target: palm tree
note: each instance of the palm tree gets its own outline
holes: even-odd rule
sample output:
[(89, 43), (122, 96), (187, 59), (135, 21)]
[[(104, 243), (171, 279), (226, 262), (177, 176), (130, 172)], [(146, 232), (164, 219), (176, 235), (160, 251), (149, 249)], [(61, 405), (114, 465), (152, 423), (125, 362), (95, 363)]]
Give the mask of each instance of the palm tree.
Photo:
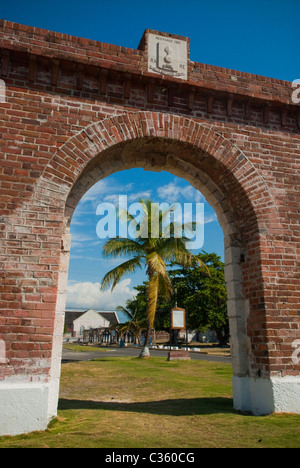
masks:
[(128, 315), (129, 319), (128, 321), (122, 324), (116, 324), (111, 327), (111, 330), (117, 330), (121, 336), (127, 332), (131, 332), (134, 336), (136, 341), (140, 344), (141, 331), (147, 327), (147, 322), (146, 315), (143, 310), (138, 306), (140, 305), (135, 303), (138, 301), (127, 301), (127, 308), (120, 306), (116, 308), (116, 311), (120, 311), (124, 312)]
[(183, 225), (175, 222), (170, 222), (170, 214), (173, 210), (173, 206), (162, 213), (158, 206), (148, 199), (140, 201), (144, 216), (139, 222), (129, 213), (120, 213), (136, 230), (136, 238), (114, 238), (107, 241), (103, 248), (103, 256), (115, 258), (131, 256), (131, 258), (107, 273), (102, 280), (102, 290), (111, 286), (112, 291), (125, 274), (132, 273), (144, 267), (148, 276), (147, 302), (147, 325), (145, 341), (140, 357), (150, 357), (149, 349), (150, 333), (153, 326), (156, 313), (158, 295), (161, 294), (167, 299), (171, 297), (172, 285), (167, 269), (167, 262), (173, 262), (184, 267), (191, 267), (197, 264), (207, 271), (207, 266), (187, 249), (186, 243), (189, 239), (181, 235), (194, 227), (194, 223)]

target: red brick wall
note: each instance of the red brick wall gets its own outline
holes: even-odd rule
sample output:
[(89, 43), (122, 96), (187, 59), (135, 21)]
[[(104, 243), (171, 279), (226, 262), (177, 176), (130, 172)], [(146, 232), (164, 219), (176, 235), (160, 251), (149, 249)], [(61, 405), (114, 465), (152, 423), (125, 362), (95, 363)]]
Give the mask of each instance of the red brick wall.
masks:
[(1, 77), (6, 83), (7, 102), (0, 105), (1, 130), (0, 135), (1, 164), (0, 169), (0, 260), (1, 278), (0, 301), (0, 338), (5, 341), (8, 365), (0, 365), (0, 377), (20, 374), (36, 379), (47, 379), (50, 365), (62, 238), (65, 227), (65, 210), (69, 216), (84, 187), (81, 183), (89, 173), (96, 179), (127, 167), (141, 166), (151, 169), (167, 169), (192, 181), (199, 179), (218, 202), (220, 212), (235, 231), (226, 233), (244, 251), (243, 272), (243, 295), (250, 302), (247, 326), (251, 372), (299, 375), (300, 365), (292, 362), (293, 342), (299, 335), (300, 308), (299, 273), (300, 234), (299, 219), (299, 174), (300, 162), (299, 107), (291, 102), (292, 84), (276, 80), (191, 62), (188, 82), (157, 76), (147, 72), (146, 50), (134, 50), (0, 21)]

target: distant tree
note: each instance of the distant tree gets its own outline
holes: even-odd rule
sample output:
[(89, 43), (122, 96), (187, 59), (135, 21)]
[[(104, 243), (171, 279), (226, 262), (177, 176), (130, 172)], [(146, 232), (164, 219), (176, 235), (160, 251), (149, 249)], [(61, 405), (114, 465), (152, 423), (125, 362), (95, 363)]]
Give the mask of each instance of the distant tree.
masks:
[(195, 330), (204, 331), (208, 328), (216, 332), (220, 345), (227, 344), (229, 337), (229, 323), (227, 311), (227, 296), (224, 272), (224, 264), (216, 253), (208, 253), (203, 251), (197, 256), (209, 269), (210, 275), (203, 274), (203, 270), (196, 267), (192, 268), (188, 267), (178, 267), (173, 263), (171, 272), (169, 271), (173, 286), (176, 284), (178, 305), (188, 309), (188, 327)]
[[(169, 321), (170, 309), (172, 305), (173, 297), (173, 293), (170, 298), (166, 300), (163, 294), (158, 294), (156, 314), (154, 324), (154, 328), (157, 330), (169, 330)], [(143, 304), (146, 310), (147, 306), (147, 296), (148, 282), (143, 282), (143, 284), (133, 288), (137, 291), (136, 298)]]
[[(165, 300), (164, 296), (160, 295), (158, 297), (156, 317), (154, 326), (156, 330), (168, 330), (170, 325), (170, 309), (175, 306), (175, 302), (177, 299), (178, 306), (188, 309), (188, 328), (205, 332), (208, 328), (215, 331), (220, 345), (227, 343), (229, 338), (229, 325), (227, 309), (227, 296), (224, 272), (224, 264), (216, 253), (207, 253), (203, 251), (198, 256), (207, 266), (210, 272), (210, 276), (203, 274), (203, 270), (195, 266), (191, 268), (183, 268), (173, 263), (168, 269), (172, 284), (173, 293), (170, 300)], [(136, 297), (146, 306), (147, 298), (147, 281), (135, 288), (137, 292)], [(176, 288), (177, 292), (176, 298), (174, 292)]]

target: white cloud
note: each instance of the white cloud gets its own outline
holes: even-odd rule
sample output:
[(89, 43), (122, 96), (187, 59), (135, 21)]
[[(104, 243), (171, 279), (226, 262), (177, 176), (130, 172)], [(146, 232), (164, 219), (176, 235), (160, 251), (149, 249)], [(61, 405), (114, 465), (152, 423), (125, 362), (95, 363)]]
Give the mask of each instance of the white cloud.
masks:
[(190, 185), (183, 187), (181, 186), (175, 181), (160, 187), (157, 190), (159, 196), (164, 202), (169, 203), (179, 202), (183, 198), (187, 202), (199, 202), (204, 200), (203, 195), (193, 187)]
[(116, 286), (113, 292), (109, 290), (102, 292), (101, 287), (99, 282), (80, 282), (70, 281), (67, 290), (67, 306), (77, 308), (94, 308), (106, 310), (113, 310), (118, 306), (125, 306), (128, 299), (132, 299), (134, 296), (134, 291), (130, 289), (131, 279), (125, 279)]
[(87, 234), (83, 233), (72, 233), (72, 241), (81, 243), (82, 242), (89, 242), (95, 240), (95, 238)]
[(119, 202), (119, 196), (121, 195), (115, 194), (109, 194), (111, 195), (107, 195), (104, 199), (105, 202), (111, 203), (116, 206), (118, 206)]
[(204, 224), (214, 223), (212, 222), (218, 221), (216, 213), (215, 213), (205, 216), (204, 220)]
[(110, 197), (114, 200), (121, 195), (126, 194), (133, 189), (133, 183), (122, 185), (118, 183), (113, 179), (104, 179), (95, 184), (81, 199), (80, 203), (93, 202), (100, 202), (104, 200), (108, 201)]
[(119, 184), (115, 179), (107, 178), (98, 182), (85, 193), (78, 204), (73, 216), (72, 223), (73, 226), (78, 225), (82, 225), (82, 219), (83, 217), (96, 214), (97, 206), (101, 203), (108, 202), (118, 206), (119, 199), (119, 195), (129, 194), (128, 193), (133, 190), (134, 183), (130, 183), (123, 185)]
[(142, 199), (147, 199), (151, 197), (152, 191), (150, 190), (146, 191), (143, 191), (135, 193), (132, 194), (128, 196), (128, 201), (131, 202), (137, 202), (137, 203)]
[(110, 194), (106, 196), (105, 195), (104, 201), (107, 202), (111, 203), (116, 206), (120, 205), (119, 204), (119, 199), (120, 195), (122, 195), (127, 194), (127, 198), (128, 202), (139, 202), (141, 198), (142, 199), (145, 199), (150, 198), (152, 191), (150, 190), (146, 191), (134, 192), (130, 194), (129, 195), (127, 191), (125, 194), (124, 189), (122, 193), (121, 191), (117, 194)]
[(96, 234), (95, 237), (94, 237), (85, 233), (72, 232), (71, 235), (71, 247), (76, 249), (82, 247), (84, 247), (88, 242), (89, 246), (95, 244)]

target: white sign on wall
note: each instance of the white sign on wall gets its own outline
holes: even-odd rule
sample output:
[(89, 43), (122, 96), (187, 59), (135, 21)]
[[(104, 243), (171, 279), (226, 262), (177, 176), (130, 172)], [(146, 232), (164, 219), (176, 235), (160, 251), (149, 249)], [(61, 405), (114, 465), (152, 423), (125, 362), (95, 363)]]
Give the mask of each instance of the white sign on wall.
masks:
[(187, 41), (150, 33), (148, 39), (148, 71), (164, 75), (166, 75), (187, 80), (188, 76), (188, 60)]

